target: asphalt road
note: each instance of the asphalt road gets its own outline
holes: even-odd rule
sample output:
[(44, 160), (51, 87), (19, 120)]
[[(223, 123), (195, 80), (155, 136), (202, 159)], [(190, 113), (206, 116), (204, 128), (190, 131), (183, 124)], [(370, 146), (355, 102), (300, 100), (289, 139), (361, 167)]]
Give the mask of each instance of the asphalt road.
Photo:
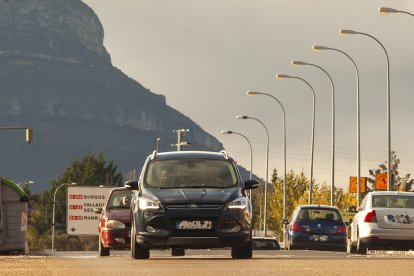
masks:
[(399, 254), (383, 252), (369, 254), (365, 256), (336, 252), (310, 251), (254, 251), (254, 257), (250, 260), (235, 260), (231, 259), (229, 250), (187, 250), (185, 257), (172, 257), (169, 251), (151, 251), (151, 258), (147, 260), (133, 260), (129, 255), (129, 251), (113, 251), (109, 257), (99, 257), (97, 252), (59, 252), (45, 256), (0, 256), (0, 275), (56, 275), (60, 276), (73, 275), (78, 276), (123, 275), (150, 275), (154, 276), (169, 275), (212, 275), (216, 276), (223, 275), (261, 275), (364, 275), (413, 275), (414, 267), (414, 252)]

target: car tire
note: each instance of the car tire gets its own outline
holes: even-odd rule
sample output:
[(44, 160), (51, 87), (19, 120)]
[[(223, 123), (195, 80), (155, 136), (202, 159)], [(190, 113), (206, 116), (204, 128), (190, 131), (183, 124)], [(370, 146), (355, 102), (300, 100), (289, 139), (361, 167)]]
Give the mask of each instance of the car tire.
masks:
[(252, 244), (252, 240), (249, 241), (249, 242), (242, 246), (236, 246), (232, 247), (231, 252), (231, 254), (232, 258), (237, 259), (251, 259), (253, 255)]
[(367, 248), (368, 250), (367, 246), (362, 243), (360, 238), (359, 235), (359, 231), (357, 234), (357, 241), (356, 250), (358, 254), (365, 255), (367, 254)]
[(287, 242), (286, 246), (286, 250), (295, 250), (296, 248), (296, 247), (292, 245), (292, 243), (290, 239), (288, 239)]
[(98, 246), (99, 250), (99, 255), (102, 256), (109, 256), (110, 254), (110, 250), (109, 248), (105, 248), (102, 243), (102, 241), (100, 235), (99, 236), (99, 242)]
[(185, 256), (185, 249), (181, 248), (172, 248), (171, 251), (171, 255), (174, 256)]
[(355, 243), (353, 243), (349, 238), (347, 241), (347, 253), (353, 254), (357, 254), (357, 249)]
[(136, 236), (135, 221), (133, 221), (131, 225), (131, 257), (134, 259), (149, 259), (150, 255), (150, 251), (148, 247), (146, 247), (139, 245), (136, 241)]

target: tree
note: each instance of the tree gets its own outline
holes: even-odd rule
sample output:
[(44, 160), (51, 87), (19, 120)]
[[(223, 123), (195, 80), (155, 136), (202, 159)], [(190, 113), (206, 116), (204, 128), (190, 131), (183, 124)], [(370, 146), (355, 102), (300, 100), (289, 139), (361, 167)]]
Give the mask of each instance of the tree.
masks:
[[(309, 186), (310, 180), (306, 178), (303, 171), (296, 173), (292, 170), (287, 174), (286, 183), (286, 218), (289, 220), (295, 208), (299, 205), (304, 205), (308, 204), (309, 190)], [(269, 230), (274, 231), (279, 239), (282, 239), (284, 226), (283, 221), (283, 180), (276, 175), (275, 170), (272, 179), (272, 183), (274, 187), (273, 192), (270, 196), (269, 205), (268, 204), (269, 211), (268, 222)], [(330, 205), (331, 188), (325, 183), (321, 185), (314, 183), (313, 188), (313, 194), (312, 203), (316, 205)], [(356, 196), (343, 190), (338, 188), (334, 192), (335, 206), (344, 211), (348, 206), (356, 206)]]
[[(123, 179), (122, 174), (117, 172), (117, 168), (112, 161), (106, 162), (102, 152), (97, 156), (91, 154), (87, 154), (80, 160), (73, 160), (68, 167), (64, 170), (63, 174), (56, 179), (51, 181), (50, 189), (43, 192), (33, 197), (34, 205), (30, 220), (31, 228), (28, 238), (29, 247), (41, 249), (46, 247), (45, 242), (51, 240), (45, 237), (50, 235), (52, 220), (53, 197), (56, 190), (59, 186), (65, 183), (70, 183), (74, 182), (81, 186), (97, 186), (101, 185), (108, 186), (121, 186)], [(67, 237), (62, 229), (66, 222), (66, 194), (60, 190), (56, 195), (55, 221), (56, 237), (55, 242), (57, 249), (62, 248), (68, 248), (80, 250), (84, 248), (83, 244), (89, 240), (83, 236), (84, 242), (80, 243), (77, 237), (72, 238), (68, 242)], [(86, 246), (91, 249), (90, 241)], [(96, 245), (98, 242), (91, 242)], [(43, 243), (38, 242), (43, 241)]]
[[(392, 167), (391, 165), (392, 179), (392, 184), (391, 191), (412, 191), (412, 186), (414, 182), (410, 175), (412, 174), (408, 173), (403, 176), (400, 175), (399, 168), (398, 170), (401, 160), (397, 156), (395, 151), (391, 151), (391, 159)], [(375, 170), (370, 170), (369, 173), (372, 176), (366, 180), (371, 184), (371, 189), (368, 191), (375, 190), (375, 177), (376, 173), (382, 172), (383, 173), (387, 173), (388, 171), (387, 161), (383, 162), (385, 163), (378, 165), (379, 169)]]

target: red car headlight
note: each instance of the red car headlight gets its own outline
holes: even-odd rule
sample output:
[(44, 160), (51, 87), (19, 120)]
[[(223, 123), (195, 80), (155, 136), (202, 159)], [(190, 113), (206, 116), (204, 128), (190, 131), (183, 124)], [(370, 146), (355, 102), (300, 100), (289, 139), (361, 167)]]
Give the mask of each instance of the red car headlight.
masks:
[(109, 220), (107, 221), (106, 222), (106, 228), (117, 229), (123, 229), (125, 228), (125, 224), (120, 221), (116, 220)]

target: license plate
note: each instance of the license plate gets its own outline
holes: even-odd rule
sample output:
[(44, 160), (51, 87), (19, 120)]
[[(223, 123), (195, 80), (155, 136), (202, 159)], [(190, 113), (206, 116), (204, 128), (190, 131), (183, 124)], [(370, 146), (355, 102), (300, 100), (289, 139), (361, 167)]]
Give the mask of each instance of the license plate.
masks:
[(317, 241), (326, 242), (328, 240), (328, 236), (326, 235), (312, 235), (311, 237), (310, 235), (310, 240)]
[(193, 221), (184, 220), (182, 221), (177, 221), (176, 224), (176, 228), (179, 229), (212, 229), (212, 221), (206, 220), (200, 220), (202, 221), (197, 220)]

